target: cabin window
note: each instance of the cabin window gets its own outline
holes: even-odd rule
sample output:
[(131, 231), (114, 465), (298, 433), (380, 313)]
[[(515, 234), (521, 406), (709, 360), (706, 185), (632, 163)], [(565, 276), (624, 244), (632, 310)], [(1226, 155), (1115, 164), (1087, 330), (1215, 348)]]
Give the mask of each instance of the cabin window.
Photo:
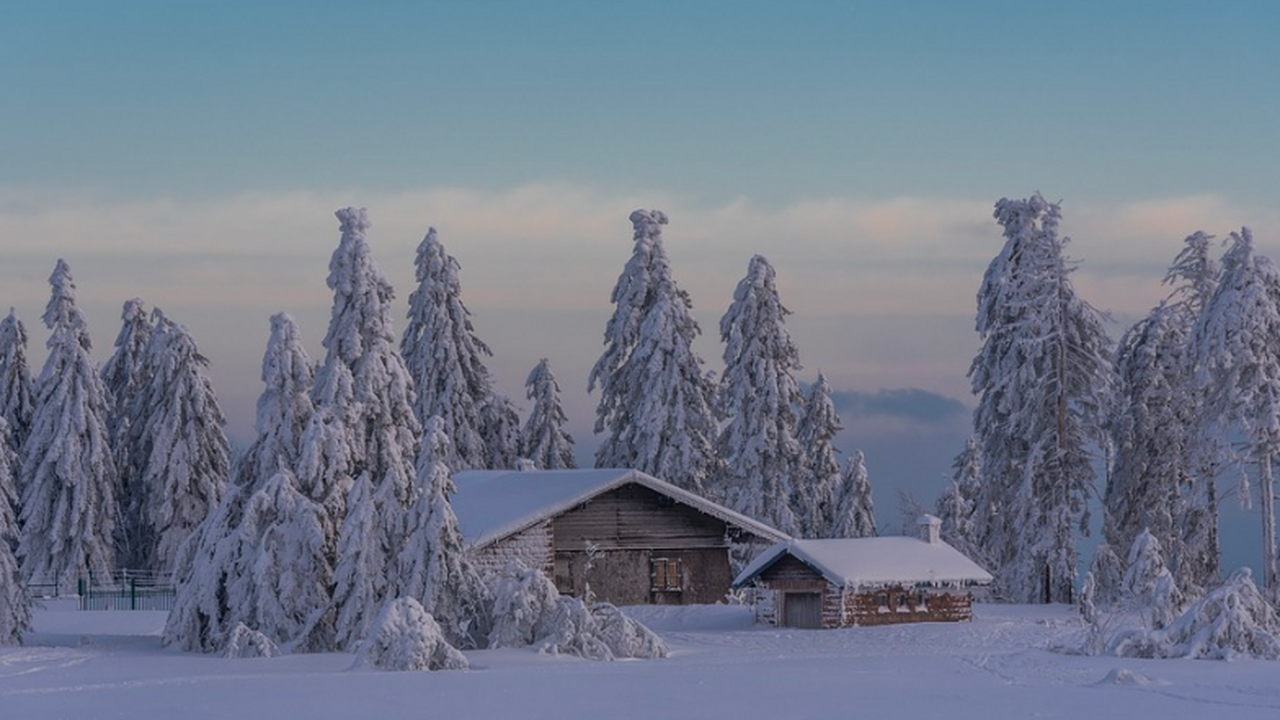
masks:
[(658, 592), (677, 592), (683, 590), (683, 577), (682, 560), (678, 558), (653, 558), (651, 562), (651, 591)]
[(881, 612), (889, 612), (889, 594), (882, 592), (877, 595), (878, 611)]
[(898, 595), (897, 599), (896, 610), (899, 612), (909, 612), (911, 608), (909, 595), (904, 592)]

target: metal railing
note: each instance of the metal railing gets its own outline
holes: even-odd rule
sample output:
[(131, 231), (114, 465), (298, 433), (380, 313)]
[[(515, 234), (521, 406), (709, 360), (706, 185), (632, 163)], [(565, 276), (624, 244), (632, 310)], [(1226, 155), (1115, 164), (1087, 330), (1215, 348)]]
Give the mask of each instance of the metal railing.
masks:
[(170, 575), (131, 570), (120, 570), (105, 578), (82, 578), (77, 581), (75, 588), (61, 588), (57, 582), (49, 582), (47, 578), (33, 578), (27, 585), (28, 595), (34, 599), (77, 599), (79, 610), (146, 610), (167, 611), (172, 609), (177, 594)]

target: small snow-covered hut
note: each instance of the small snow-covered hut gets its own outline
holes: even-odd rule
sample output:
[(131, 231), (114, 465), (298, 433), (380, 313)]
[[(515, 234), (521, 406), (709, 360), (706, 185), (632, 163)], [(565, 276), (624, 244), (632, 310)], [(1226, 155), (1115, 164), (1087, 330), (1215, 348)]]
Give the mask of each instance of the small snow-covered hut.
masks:
[(920, 519), (921, 537), (884, 537), (814, 540), (789, 540), (776, 543), (754, 559), (735, 579), (734, 587), (751, 587), (758, 621), (780, 626), (803, 628), (827, 628), (919, 622), (964, 621), (971, 619), (971, 586), (990, 584), (993, 576), (938, 537), (939, 519), (927, 514)]
[(454, 474), (456, 490), (451, 503), (474, 562), (484, 571), (500, 571), (512, 559), (547, 573), (561, 593), (581, 597), (588, 585), (597, 598), (617, 605), (713, 603), (724, 600), (733, 578), (730, 560), (730, 547), (743, 546), (751, 553), (787, 538), (784, 533), (647, 474), (627, 469), (467, 471)]

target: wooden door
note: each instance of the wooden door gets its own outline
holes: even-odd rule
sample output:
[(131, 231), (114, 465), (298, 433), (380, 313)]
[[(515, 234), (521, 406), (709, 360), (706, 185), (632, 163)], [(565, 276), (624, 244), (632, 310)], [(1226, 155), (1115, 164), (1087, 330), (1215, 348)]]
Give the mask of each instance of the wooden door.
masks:
[(817, 592), (789, 592), (783, 594), (782, 623), (785, 627), (818, 629), (822, 627), (822, 594)]

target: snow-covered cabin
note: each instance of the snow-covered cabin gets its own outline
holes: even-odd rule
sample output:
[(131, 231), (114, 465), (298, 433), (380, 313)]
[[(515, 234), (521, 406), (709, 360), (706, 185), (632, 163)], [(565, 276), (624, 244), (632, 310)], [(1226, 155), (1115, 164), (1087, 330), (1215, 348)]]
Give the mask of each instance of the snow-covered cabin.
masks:
[(454, 474), (456, 489), (451, 502), (472, 558), (482, 570), (501, 570), (511, 559), (545, 571), (563, 594), (582, 595), (588, 582), (596, 598), (616, 604), (680, 604), (713, 603), (724, 599), (733, 578), (730, 561), (730, 547), (745, 545), (751, 553), (787, 538), (784, 533), (647, 474), (627, 469), (467, 471)]
[(851, 539), (789, 540), (778, 542), (756, 557), (735, 579), (734, 587), (753, 587), (757, 620), (780, 626), (806, 628), (827, 628), (917, 622), (962, 621), (971, 619), (972, 598), (969, 587), (990, 584), (992, 575), (938, 537), (940, 520), (927, 514), (920, 519), (921, 537), (878, 537)]

